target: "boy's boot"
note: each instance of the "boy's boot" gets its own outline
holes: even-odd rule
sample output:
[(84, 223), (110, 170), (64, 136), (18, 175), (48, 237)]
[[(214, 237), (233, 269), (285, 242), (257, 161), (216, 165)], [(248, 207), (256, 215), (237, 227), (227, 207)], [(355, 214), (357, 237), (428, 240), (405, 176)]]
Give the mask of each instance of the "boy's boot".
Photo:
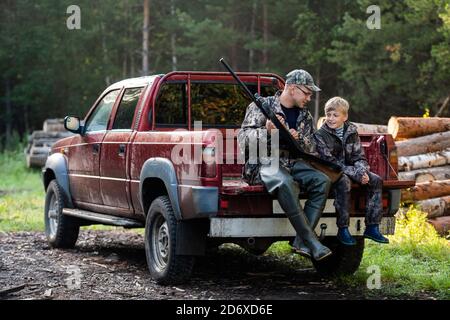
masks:
[(372, 224), (370, 225), (366, 225), (366, 228), (364, 233), (364, 237), (372, 240), (379, 243), (383, 243), (385, 244), (389, 243), (389, 239), (383, 236), (379, 230), (379, 225), (377, 224)]
[(339, 228), (337, 235), (338, 240), (343, 244), (349, 246), (357, 245), (355, 240), (351, 235), (348, 229), (348, 227), (341, 227), (343, 228)]

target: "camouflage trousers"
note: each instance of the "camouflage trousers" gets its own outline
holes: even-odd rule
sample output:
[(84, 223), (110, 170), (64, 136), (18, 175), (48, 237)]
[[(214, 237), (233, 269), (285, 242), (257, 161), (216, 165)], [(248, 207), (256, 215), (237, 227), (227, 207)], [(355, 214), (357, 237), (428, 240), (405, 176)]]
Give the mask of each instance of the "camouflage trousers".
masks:
[[(382, 179), (377, 175), (371, 172), (368, 172), (369, 178), (369, 184), (360, 186), (365, 189), (366, 195), (365, 220), (365, 225), (380, 224), (383, 212), (382, 205)], [(347, 175), (343, 174), (341, 178), (332, 185), (332, 194), (335, 198), (334, 204), (337, 215), (337, 226), (340, 228), (349, 226), (349, 217), (351, 190), (352, 180)]]
[[(276, 194), (281, 207), (287, 215), (293, 214), (304, 213), (309, 222), (311, 227), (314, 228), (321, 216), (326, 203), (331, 184), (330, 180), (326, 175), (312, 167), (302, 160), (297, 160), (287, 168), (281, 165), (276, 172), (270, 172), (267, 166), (261, 166), (260, 176), (269, 193)], [(307, 200), (302, 210), (299, 202), (299, 197), (300, 189), (306, 193)]]

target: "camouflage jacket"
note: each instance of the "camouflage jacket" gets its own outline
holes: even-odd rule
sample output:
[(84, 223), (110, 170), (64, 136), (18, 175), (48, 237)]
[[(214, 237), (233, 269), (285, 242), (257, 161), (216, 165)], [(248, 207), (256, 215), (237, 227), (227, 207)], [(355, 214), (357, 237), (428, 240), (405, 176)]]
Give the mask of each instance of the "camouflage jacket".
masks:
[(314, 135), (317, 150), (321, 158), (336, 163), (341, 166), (344, 173), (355, 181), (360, 182), (363, 174), (369, 171), (370, 169), (363, 150), (359, 136), (357, 132), (357, 127), (348, 121), (344, 125), (344, 135), (342, 140), (336, 135), (336, 131), (332, 129), (325, 123), (322, 126)]
[[(241, 129), (238, 135), (238, 142), (241, 152), (247, 154), (250, 144), (262, 142), (270, 150), (271, 141), (270, 140), (270, 134), (268, 134), (265, 126), (267, 119), (259, 109), (255, 103), (251, 103), (247, 108), (245, 117), (241, 126)], [(299, 134), (298, 141), (305, 152), (312, 154), (317, 155), (313, 137), (314, 131), (313, 119), (309, 111), (305, 108), (300, 108), (300, 112), (296, 124), (296, 129)], [(259, 175), (260, 164), (250, 164), (246, 156), (246, 162), (243, 169), (243, 179), (250, 184), (257, 184), (261, 183)], [(286, 120), (286, 116), (281, 108), (280, 99), (281, 91), (278, 91), (274, 96), (266, 97), (259, 97), (261, 102), (267, 104), (273, 109), (275, 113), (281, 115)], [(280, 152), (280, 164), (288, 169), (292, 162), (287, 153)], [(280, 148), (284, 148), (282, 140), (280, 141)]]

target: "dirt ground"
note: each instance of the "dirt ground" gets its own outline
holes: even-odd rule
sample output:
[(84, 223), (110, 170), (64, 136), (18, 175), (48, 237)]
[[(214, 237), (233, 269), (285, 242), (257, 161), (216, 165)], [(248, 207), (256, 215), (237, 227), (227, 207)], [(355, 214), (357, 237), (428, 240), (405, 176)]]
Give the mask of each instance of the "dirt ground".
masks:
[(362, 290), (339, 287), (331, 281), (319, 277), (313, 269), (308, 267), (299, 268), (298, 259), (293, 255), (288, 255), (281, 258), (271, 255), (254, 256), (234, 247), (221, 248), (207, 256), (197, 260), (192, 278), (189, 283), (177, 286), (159, 286), (150, 277), (147, 269), (142, 236), (133, 232), (121, 231), (90, 231), (81, 231), (75, 249), (66, 250), (50, 249), (46, 242), (44, 234), (35, 232), (0, 233), (0, 300), (23, 299), (80, 299), (84, 300), (99, 299), (146, 299), (157, 300), (176, 299), (180, 300), (191, 299), (195, 300), (272, 299), (304, 300), (313, 299), (385, 299), (384, 296), (368, 295)]

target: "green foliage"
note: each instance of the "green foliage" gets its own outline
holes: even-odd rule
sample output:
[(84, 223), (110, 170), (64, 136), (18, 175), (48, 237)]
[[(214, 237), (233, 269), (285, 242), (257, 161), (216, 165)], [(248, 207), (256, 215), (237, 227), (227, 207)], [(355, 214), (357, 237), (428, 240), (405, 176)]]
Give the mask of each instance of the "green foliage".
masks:
[[(367, 7), (372, 4), (372, 0), (321, 0), (251, 1), (223, 0), (178, 1), (150, 0), (150, 73), (166, 73), (175, 68), (179, 70), (223, 70), (216, 60), (223, 56), (239, 71), (268, 71), (283, 75), (295, 68), (305, 68), (319, 81), (323, 90), (320, 96), (320, 106), (331, 96), (342, 95), (351, 102), (351, 120), (361, 122), (386, 123), (391, 114), (421, 116), (423, 106), (429, 106), (432, 116), (448, 93), (450, 85), (450, 6), (448, 0), (432, 0), (378, 1), (381, 11), (381, 30), (370, 30), (366, 27)], [(105, 87), (118, 80), (142, 75), (142, 36), (143, 0), (103, 1), (80, 0), (76, 3), (81, 9), (81, 30), (66, 29), (67, 7), (73, 3), (68, 0), (5, 0), (0, 3), (0, 43), (0, 107), (0, 140), (10, 139), (11, 132), (16, 131), (23, 135), (41, 127), (44, 119), (51, 117), (62, 117), (68, 114), (83, 116)]]
[[(448, 240), (438, 236), (435, 230), (426, 220), (426, 214), (414, 208), (410, 208), (405, 214), (401, 214), (397, 219), (395, 235), (389, 237), (391, 243), (387, 245), (380, 245), (366, 240), (366, 247), (361, 266), (355, 275), (350, 277), (344, 277), (338, 280), (348, 284), (358, 286), (365, 286), (369, 275), (366, 271), (371, 266), (379, 266), (381, 271), (381, 291), (389, 295), (419, 297), (424, 291), (439, 298), (450, 299), (450, 245)], [(376, 292), (368, 290), (369, 295)]]
[(43, 231), (44, 225), (43, 215), (44, 193), (39, 170), (27, 170), (21, 147), (16, 147), (15, 151), (6, 151), (0, 155), (0, 172), (2, 172), (2, 178), (0, 181), (0, 231), (25, 231), (38, 230)]
[[(44, 231), (44, 209), (45, 193), (42, 181), (40, 170), (31, 170), (26, 167), (25, 158), (22, 151), (24, 149), (20, 143), (10, 151), (6, 151), (0, 154), (0, 172), (2, 172), (2, 179), (0, 179), (0, 232), (29, 231)], [(84, 226), (82, 229), (95, 230), (114, 230), (116, 227), (105, 226), (101, 225)], [(144, 232), (140, 229), (138, 229), (139, 234)]]
[[(435, 230), (426, 220), (426, 214), (414, 208), (410, 208), (407, 212), (397, 218), (395, 235), (389, 237), (390, 245), (381, 245), (367, 239), (364, 253), (360, 268), (354, 275), (335, 278), (334, 281), (339, 284), (364, 289), (368, 297), (382, 294), (386, 296), (420, 298), (422, 294), (444, 299), (450, 299), (450, 244), (448, 240), (438, 236)], [(372, 273), (368, 273), (368, 268), (372, 266), (379, 266), (381, 273), (381, 289), (367, 290), (367, 280)], [(286, 242), (278, 242), (269, 247), (268, 254), (280, 257), (292, 256), (290, 245)], [(306, 258), (294, 255), (306, 265), (310, 263)]]

